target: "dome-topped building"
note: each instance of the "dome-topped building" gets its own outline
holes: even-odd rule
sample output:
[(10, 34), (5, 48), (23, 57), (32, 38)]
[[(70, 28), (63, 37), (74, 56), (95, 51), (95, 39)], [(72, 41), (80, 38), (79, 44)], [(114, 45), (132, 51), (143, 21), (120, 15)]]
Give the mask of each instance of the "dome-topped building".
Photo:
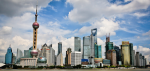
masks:
[(45, 57), (41, 56), (40, 56), (37, 61), (37, 66), (47, 66), (47, 65), (46, 62), (47, 64), (47, 59)]

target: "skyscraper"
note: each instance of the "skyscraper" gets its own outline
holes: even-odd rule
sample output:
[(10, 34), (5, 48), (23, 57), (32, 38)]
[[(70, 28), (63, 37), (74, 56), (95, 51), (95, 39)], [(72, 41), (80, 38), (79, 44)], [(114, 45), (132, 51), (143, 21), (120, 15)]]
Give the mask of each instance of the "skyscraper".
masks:
[(96, 42), (94, 46), (95, 46), (95, 58), (102, 58), (102, 52), (101, 45), (97, 45)]
[(23, 55), (22, 51), (18, 48), (17, 47), (17, 51), (16, 62), (18, 64), (20, 64), (20, 58), (24, 56)]
[(110, 60), (111, 64), (112, 65), (116, 66), (117, 65), (116, 62), (117, 64), (116, 60), (117, 62), (116, 57), (116, 51), (112, 49), (110, 50), (109, 50), (106, 52), (107, 58), (108, 59)]
[(88, 59), (90, 57), (91, 53), (90, 40), (90, 36), (87, 36), (83, 37), (83, 51), (82, 58), (84, 59)]
[(57, 54), (58, 56), (61, 52), (62, 54), (62, 42), (59, 42), (58, 45), (58, 54)]
[(52, 44), (48, 46), (50, 50), (49, 54), (50, 52), (50, 65), (55, 65), (55, 51), (52, 47)]
[(59, 42), (58, 45), (58, 52), (57, 56), (56, 60), (57, 58), (56, 65), (59, 66), (63, 66), (63, 61), (62, 48), (62, 42)]
[(66, 52), (65, 64), (67, 65), (71, 65), (71, 51), (72, 53), (71, 48), (68, 48)]
[(140, 66), (140, 56), (139, 52), (136, 52), (136, 66)]
[(35, 21), (32, 26), (33, 28), (33, 51), (32, 49), (31, 53), (34, 59), (35, 58), (36, 58), (38, 54), (37, 47), (37, 36), (39, 25), (37, 21), (37, 15), (38, 17), (37, 12), (37, 5), (36, 8), (36, 12), (35, 17)]
[(116, 57), (117, 63), (118, 65), (120, 60), (121, 62), (121, 51), (118, 46), (114, 46), (114, 50), (116, 51)]
[(95, 29), (91, 29), (91, 36), (90, 37), (91, 41), (91, 45), (90, 43), (91, 47), (91, 54), (89, 58), (89, 60), (90, 64), (94, 65), (94, 60), (95, 56), (94, 58), (95, 50), (94, 52), (95, 46), (94, 46), (96, 42), (97, 45), (97, 28), (93, 28)]
[(13, 56), (11, 45), (7, 50), (7, 52), (5, 56), (5, 64), (12, 64), (12, 60)]
[(74, 37), (74, 51), (78, 51), (81, 52), (81, 38), (79, 37)]
[(105, 49), (106, 51), (105, 52), (106, 58), (107, 60), (107, 56), (106, 53), (107, 51), (112, 49), (113, 49), (113, 42), (110, 42), (110, 33), (108, 37), (106, 34), (106, 41), (105, 45), (106, 43)]
[(130, 52), (129, 45), (129, 41), (122, 41), (121, 49), (122, 53), (122, 61), (124, 62), (121, 62), (125, 65), (130, 65)]
[(49, 67), (51, 64), (50, 59), (51, 61), (50, 56), (50, 50), (47, 45), (46, 42), (43, 46), (42, 44), (41, 55), (41, 56), (45, 57), (47, 59), (47, 63)]
[(59, 53), (57, 56), (57, 60), (56, 65), (59, 66), (63, 66), (63, 57), (62, 53)]
[(129, 44), (130, 52), (130, 63), (133, 67), (134, 65), (134, 57), (133, 54), (134, 56), (133, 51), (133, 44), (131, 43)]

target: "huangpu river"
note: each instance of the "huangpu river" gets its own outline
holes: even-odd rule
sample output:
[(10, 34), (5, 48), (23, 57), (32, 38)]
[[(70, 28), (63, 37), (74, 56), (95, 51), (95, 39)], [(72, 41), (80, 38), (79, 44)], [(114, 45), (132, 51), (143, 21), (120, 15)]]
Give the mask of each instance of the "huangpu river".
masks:
[(150, 71), (150, 69), (3, 69), (1, 70), (0, 71)]

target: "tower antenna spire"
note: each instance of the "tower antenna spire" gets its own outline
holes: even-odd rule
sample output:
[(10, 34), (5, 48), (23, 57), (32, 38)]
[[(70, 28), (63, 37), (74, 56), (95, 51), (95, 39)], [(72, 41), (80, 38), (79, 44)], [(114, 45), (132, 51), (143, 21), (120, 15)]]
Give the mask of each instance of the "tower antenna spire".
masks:
[(36, 23), (37, 21), (37, 16), (38, 16), (37, 12), (38, 0), (37, 0), (36, 9), (35, 20)]

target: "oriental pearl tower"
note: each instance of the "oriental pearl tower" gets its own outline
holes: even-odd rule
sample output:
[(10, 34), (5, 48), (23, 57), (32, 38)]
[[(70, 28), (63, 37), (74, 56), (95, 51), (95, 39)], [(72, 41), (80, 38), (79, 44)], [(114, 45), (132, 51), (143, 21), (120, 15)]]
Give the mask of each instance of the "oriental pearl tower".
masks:
[(32, 54), (33, 58), (37, 58), (38, 53), (37, 48), (37, 34), (39, 26), (39, 25), (37, 21), (37, 15), (38, 17), (37, 12), (37, 4), (36, 6), (36, 12), (35, 17), (35, 21), (32, 26), (33, 28), (33, 50), (31, 52), (31, 56)]

